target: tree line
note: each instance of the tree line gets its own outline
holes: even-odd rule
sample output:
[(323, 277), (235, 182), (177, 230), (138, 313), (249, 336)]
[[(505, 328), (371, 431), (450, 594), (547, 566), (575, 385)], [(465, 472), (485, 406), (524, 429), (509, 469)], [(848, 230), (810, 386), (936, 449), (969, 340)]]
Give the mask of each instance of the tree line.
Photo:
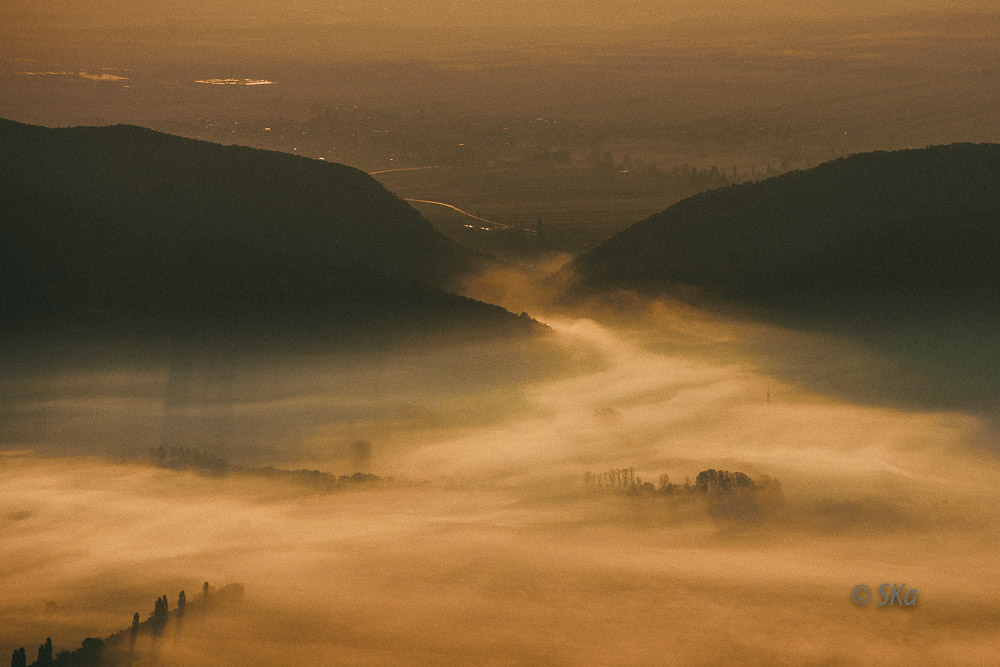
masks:
[(156, 598), (153, 609), (143, 622), (138, 611), (133, 614), (131, 626), (102, 639), (89, 637), (83, 640), (80, 648), (72, 651), (66, 650), (55, 653), (51, 638), (47, 637), (44, 643), (38, 646), (36, 661), (28, 664), (26, 648), (22, 647), (13, 651), (10, 667), (73, 667), (124, 666), (129, 665), (141, 658), (135, 645), (141, 635), (148, 635), (155, 641), (164, 634), (165, 629), (171, 622), (179, 629), (190, 608), (204, 613), (213, 603), (237, 603), (243, 600), (244, 590), (243, 584), (231, 584), (217, 590), (204, 581), (200, 599), (189, 604), (184, 590), (179, 591), (175, 609), (171, 611), (167, 595)]
[(335, 490), (348, 485), (386, 481), (392, 481), (392, 478), (383, 478), (377, 475), (359, 472), (348, 475), (338, 475), (317, 470), (299, 469), (294, 470), (278, 468), (272, 466), (252, 467), (231, 464), (223, 458), (209, 451), (185, 446), (159, 446), (152, 449), (150, 453), (152, 461), (157, 466), (174, 470), (191, 470), (201, 473), (215, 476), (236, 475), (280, 479), (291, 481), (327, 491)]

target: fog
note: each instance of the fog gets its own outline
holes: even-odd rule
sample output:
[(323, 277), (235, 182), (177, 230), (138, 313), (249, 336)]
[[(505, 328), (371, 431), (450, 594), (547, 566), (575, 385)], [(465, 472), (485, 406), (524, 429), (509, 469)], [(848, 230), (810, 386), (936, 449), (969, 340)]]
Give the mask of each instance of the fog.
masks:
[[(552, 328), (539, 342), (418, 345), (278, 359), (243, 359), (204, 353), (158, 365), (150, 355), (36, 364), (4, 375), (0, 490), (0, 650), (35, 646), (51, 636), (58, 652), (127, 627), (134, 610), (146, 616), (155, 597), (185, 589), (192, 599), (204, 581), (245, 584), (245, 604), (218, 611), (160, 638), (160, 664), (372, 664), (717, 664), (730, 659), (749, 664), (990, 663), (998, 638), (996, 556), (1000, 485), (992, 432), (982, 415), (910, 409), (818, 391), (812, 382), (791, 383), (772, 371), (776, 352), (761, 351), (760, 338), (815, 351), (799, 361), (801, 379), (842, 374), (850, 345), (725, 317), (674, 304), (619, 295), (615, 302), (557, 309), (533, 277), (510, 270), (473, 280), (466, 291), (535, 314)], [(784, 500), (749, 520), (716, 515), (697, 495), (618, 496), (584, 487), (584, 473), (627, 467), (652, 483), (665, 472), (676, 485), (710, 467), (779, 480)], [(146, 459), (149, 446), (191, 444), (221, 453), (234, 463), (376, 474), (393, 480), (324, 493), (307, 486), (234, 474), (219, 477), (155, 467)], [(849, 595), (857, 583), (876, 589), (885, 581), (920, 591), (916, 607), (855, 605)], [(370, 457), (351, 445), (360, 439), (370, 443)], [(865, 372), (881, 373), (876, 359)]]

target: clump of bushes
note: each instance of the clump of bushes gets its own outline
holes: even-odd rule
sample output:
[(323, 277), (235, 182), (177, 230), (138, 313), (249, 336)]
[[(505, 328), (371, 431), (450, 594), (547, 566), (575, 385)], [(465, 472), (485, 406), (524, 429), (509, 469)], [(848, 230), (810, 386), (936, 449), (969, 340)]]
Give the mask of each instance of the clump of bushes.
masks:
[(693, 485), (687, 477), (683, 485), (672, 483), (668, 474), (659, 474), (657, 486), (636, 475), (633, 468), (620, 468), (598, 473), (587, 472), (584, 476), (585, 487), (590, 490), (634, 497), (654, 497), (659, 496), (683, 498), (703, 498), (710, 514), (713, 518), (740, 520), (760, 520), (767, 512), (783, 505), (783, 495), (780, 484), (776, 479), (764, 478), (756, 481), (744, 472), (710, 469), (698, 472)]

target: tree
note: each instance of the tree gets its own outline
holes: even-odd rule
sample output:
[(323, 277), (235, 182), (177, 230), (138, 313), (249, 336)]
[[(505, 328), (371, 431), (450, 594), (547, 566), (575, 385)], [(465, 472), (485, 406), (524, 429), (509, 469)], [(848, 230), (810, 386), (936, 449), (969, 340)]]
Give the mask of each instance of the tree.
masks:
[(164, 595), (157, 599), (154, 606), (153, 619), (153, 631), (155, 635), (161, 634), (163, 628), (167, 623), (169, 612), (167, 597), (168, 596)]
[(41, 667), (51, 665), (53, 661), (53, 648), (51, 638), (46, 638), (46, 643), (38, 646), (38, 656), (36, 662), (34, 663), (37, 667)]
[(140, 616), (138, 612), (135, 612), (132, 618), (132, 621), (130, 637), (130, 648), (134, 649), (140, 625)]
[(21, 646), (21, 648), (14, 650), (11, 662), (11, 667), (27, 667), (27, 661), (25, 648)]
[(184, 615), (186, 606), (186, 598), (185, 591), (181, 590), (178, 596), (177, 611), (177, 617), (179, 621)]
[(83, 640), (80, 648), (73, 652), (62, 652), (60, 656), (66, 655), (66, 663), (70, 664), (85, 665), (98, 665), (102, 664), (101, 657), (104, 641), (98, 638), (87, 637)]

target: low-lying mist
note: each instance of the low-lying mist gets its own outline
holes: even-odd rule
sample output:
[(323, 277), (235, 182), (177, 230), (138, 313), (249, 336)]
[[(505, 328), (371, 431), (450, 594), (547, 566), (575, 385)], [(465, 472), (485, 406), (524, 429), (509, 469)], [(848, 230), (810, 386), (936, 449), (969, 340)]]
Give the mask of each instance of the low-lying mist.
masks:
[[(844, 385), (846, 344), (719, 317), (665, 302), (603, 305), (572, 311), (550, 305), (559, 286), (539, 291), (537, 278), (512, 269), (470, 282), (469, 294), (536, 317), (552, 329), (538, 339), (416, 346), (274, 359), (227, 356), (214, 349), (156, 364), (148, 358), (23, 363), (3, 378), (0, 483), (0, 650), (37, 646), (49, 635), (59, 651), (127, 627), (135, 610), (146, 616), (156, 596), (199, 592), (202, 582), (246, 584), (244, 606), (163, 635), (160, 664), (721, 664), (990, 663), (998, 637), (996, 557), (1000, 478), (988, 422), (970, 413), (903, 409), (890, 401), (856, 401), (783, 379), (755, 339), (763, 335), (791, 350), (782, 363), (801, 359), (802, 377), (827, 376)], [(207, 449), (235, 464), (371, 473), (393, 480), (325, 492), (289, 481), (158, 468), (149, 462), (149, 449), (163, 445)], [(779, 481), (784, 501), (751, 518), (721, 516), (684, 484), (711, 467)], [(664, 473), (679, 490), (674, 494), (597, 492), (583, 484), (585, 474), (624, 468), (655, 485)], [(876, 606), (882, 582), (919, 590), (917, 606)], [(868, 606), (852, 603), (851, 590), (862, 583), (876, 592)]]

